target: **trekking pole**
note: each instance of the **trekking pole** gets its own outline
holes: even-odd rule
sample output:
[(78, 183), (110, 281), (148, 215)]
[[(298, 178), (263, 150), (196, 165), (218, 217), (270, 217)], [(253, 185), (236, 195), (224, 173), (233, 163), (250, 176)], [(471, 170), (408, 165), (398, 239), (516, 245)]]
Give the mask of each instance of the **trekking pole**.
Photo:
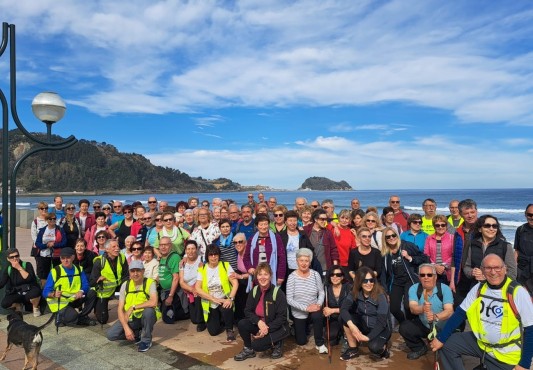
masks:
[[(57, 307), (58, 305), (56, 316), (56, 334), (58, 334), (60, 322), (60, 313), (59, 315), (60, 309), (59, 310), (60, 305), (60, 301), (61, 297), (60, 295), (57, 299)], [(60, 291), (62, 287), (60, 283), (55, 291), (55, 292)]]
[[(431, 341), (436, 338), (437, 334), (437, 331), (435, 322), (433, 321), (431, 330), (427, 337), (429, 341)], [(438, 360), (438, 350), (434, 352), (434, 370), (440, 370), (440, 366)]]

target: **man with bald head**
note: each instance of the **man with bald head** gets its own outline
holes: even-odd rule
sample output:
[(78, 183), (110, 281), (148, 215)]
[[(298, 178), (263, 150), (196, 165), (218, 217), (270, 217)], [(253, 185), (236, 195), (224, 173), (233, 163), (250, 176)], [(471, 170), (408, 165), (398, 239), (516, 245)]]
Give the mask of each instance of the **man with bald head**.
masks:
[[(480, 281), (473, 287), (442, 330), (431, 343), (432, 351), (441, 350), (441, 358), (443, 369), (449, 369), (460, 370), (465, 369), (462, 359), (463, 355), (480, 358), (481, 366), (476, 368), (489, 370), (496, 369), (521, 370), (530, 369), (533, 355), (533, 307), (530, 296), (526, 289), (507, 276), (507, 268), (502, 258), (494, 254), (489, 254), (482, 260), (481, 269), (487, 281)], [(451, 334), (468, 318), (472, 331)]]

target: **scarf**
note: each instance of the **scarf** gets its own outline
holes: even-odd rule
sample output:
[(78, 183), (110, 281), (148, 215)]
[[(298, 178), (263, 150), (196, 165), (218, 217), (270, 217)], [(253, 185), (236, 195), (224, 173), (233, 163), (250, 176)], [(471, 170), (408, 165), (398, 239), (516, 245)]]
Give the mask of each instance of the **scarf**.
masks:
[[(269, 230), (269, 237), (271, 241), (272, 251), (270, 256), (270, 260), (269, 264), (272, 270), (272, 274), (271, 281), (273, 286), (276, 286), (277, 280), (277, 245), (276, 236), (273, 232)], [(259, 231), (253, 237), (251, 242), (250, 259), (251, 264), (253, 265), (253, 253), (256, 248), (259, 236)], [(249, 292), (252, 288), (253, 277), (250, 275), (246, 292)]]

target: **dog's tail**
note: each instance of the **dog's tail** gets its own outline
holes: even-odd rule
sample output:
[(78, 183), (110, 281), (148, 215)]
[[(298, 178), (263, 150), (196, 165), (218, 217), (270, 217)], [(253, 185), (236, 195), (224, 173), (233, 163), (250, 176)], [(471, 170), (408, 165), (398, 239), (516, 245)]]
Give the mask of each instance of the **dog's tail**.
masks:
[(47, 322), (40, 326), (38, 328), (39, 332), (41, 330), (52, 322), (56, 316), (57, 312), (54, 312), (50, 317)]

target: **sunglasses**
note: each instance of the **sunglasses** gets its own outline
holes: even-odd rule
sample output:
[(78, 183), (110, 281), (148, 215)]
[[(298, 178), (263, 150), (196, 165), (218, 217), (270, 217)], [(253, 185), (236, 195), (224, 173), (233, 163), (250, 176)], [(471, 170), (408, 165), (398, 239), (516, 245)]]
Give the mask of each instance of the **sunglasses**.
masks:
[(394, 204), (398, 204), (401, 202), (399, 201), (391, 200), (390, 203)]
[(361, 235), (360, 238), (363, 239), (370, 239), (371, 237), (371, 235)]
[(163, 219), (164, 222), (172, 222), (175, 220), (172, 218), (166, 218), (168, 219)]
[(367, 219), (366, 221), (368, 224), (368, 222), (372, 223), (376, 223), (376, 220), (371, 219)]
[(122, 206), (113, 206), (113, 208), (117, 209), (122, 208)]
[(375, 278), (371, 278), (367, 279), (366, 278), (362, 280), (363, 285), (364, 284), (368, 284), (371, 283), (371, 284), (375, 283)]
[(274, 214), (274, 217), (283, 217), (283, 214)]
[(318, 220), (323, 221), (327, 221), (328, 220), (326, 216), (326, 218), (320, 217), (319, 216)]
[(11, 260), (11, 259), (20, 258), (20, 255), (14, 255), (6, 257)]
[(106, 236), (103, 236), (101, 235), (96, 238), (98, 239), (106, 239)]
[(500, 228), (499, 227), (498, 224), (494, 224), (486, 223), (481, 226), (485, 229), (489, 229), (491, 228), (496, 230)]
[(70, 210), (75, 210), (75, 207), (68, 207), (65, 209)]
[(390, 235), (386, 235), (385, 238), (385, 239), (389, 240), (390, 239), (397, 238), (397, 235), (395, 234), (388, 234)]
[(155, 218), (156, 223), (158, 221), (160, 221), (161, 223), (162, 219), (160, 218)]
[(215, 256), (219, 256), (219, 254), (215, 253), (210, 253), (209, 252), (208, 257)]
[(246, 242), (243, 240), (238, 240), (233, 242), (236, 244), (243, 244)]
[(435, 224), (434, 227), (437, 228), (441, 228), (446, 227), (446, 224), (445, 223), (441, 223), (439, 224)]
[(142, 218), (142, 220), (147, 221), (153, 219), (150, 217), (146, 218)]
[(101, 206), (95, 205), (94, 204), (93, 209), (101, 209)]
[(533, 213), (526, 213), (526, 216), (529, 218), (533, 218)]
[(109, 207), (105, 207), (101, 210), (107, 211), (105, 210), (109, 211), (112, 209)]
[(146, 203), (151, 204), (155, 204), (158, 202), (156, 201), (149, 201)]
[(141, 247), (137, 247), (139, 248), (131, 248), (132, 251), (140, 251), (144, 249)]
[(320, 206), (318, 205), (312, 205), (314, 204), (310, 205), (314, 208), (318, 208)]
[(420, 273), (419, 276), (422, 278), (428, 277), (429, 278), (433, 277), (434, 275), (433, 273), (429, 273), (425, 274), (424, 273)]
[(330, 277), (337, 277), (339, 278), (344, 277), (344, 274), (342, 273), (334, 273), (330, 274)]
[(134, 212), (130, 211), (125, 211), (122, 213), (127, 214), (131, 214)]
[(47, 208), (37, 208), (40, 210), (47, 210)]
[(420, 220), (415, 220), (410, 222), (413, 224), (422, 224), (422, 221)]
[(50, 218), (50, 219), (47, 220), (49, 221), (55, 221), (58, 219), (54, 218)]

